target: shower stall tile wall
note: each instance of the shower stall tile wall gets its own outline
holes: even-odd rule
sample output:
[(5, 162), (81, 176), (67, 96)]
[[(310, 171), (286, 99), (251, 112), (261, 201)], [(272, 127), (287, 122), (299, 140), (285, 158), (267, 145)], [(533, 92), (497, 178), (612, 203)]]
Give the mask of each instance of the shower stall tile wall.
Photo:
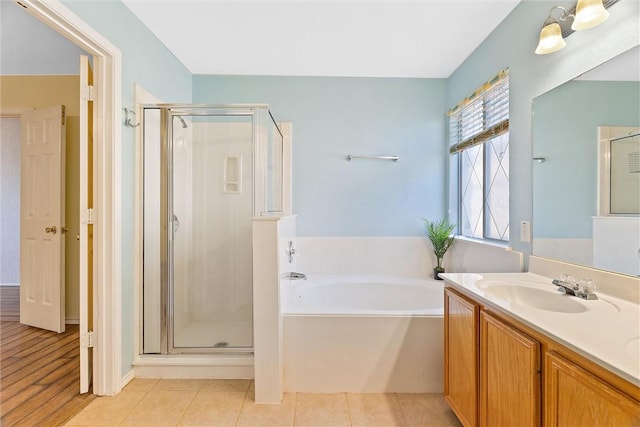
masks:
[[(252, 289), (251, 253), (251, 234), (252, 196), (250, 187), (243, 192), (237, 187), (229, 192), (225, 168), (230, 163), (228, 159), (252, 158), (252, 126), (250, 115), (247, 121), (229, 122), (194, 122), (192, 163), (178, 174), (174, 145), (174, 216), (174, 280), (174, 347), (252, 347), (251, 293)], [(236, 186), (239, 181), (252, 182), (252, 171), (250, 163), (244, 170), (242, 176), (234, 176)], [(182, 230), (182, 216), (197, 227), (193, 230)]]
[(282, 211), (283, 173), (283, 136), (266, 105), (217, 106), (167, 105), (144, 107), (144, 267), (143, 290), (143, 353), (164, 355), (175, 354), (207, 354), (211, 356), (237, 357), (242, 366), (252, 354), (254, 343), (253, 318), (252, 217), (277, 214)]

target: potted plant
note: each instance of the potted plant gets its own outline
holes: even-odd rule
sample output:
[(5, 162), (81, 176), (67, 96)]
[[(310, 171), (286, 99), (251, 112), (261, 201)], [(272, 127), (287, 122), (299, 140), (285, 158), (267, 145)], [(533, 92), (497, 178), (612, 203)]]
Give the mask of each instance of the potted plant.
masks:
[(442, 261), (445, 254), (454, 241), (454, 237), (452, 234), (455, 228), (456, 224), (450, 224), (446, 218), (440, 221), (431, 221), (424, 219), (426, 234), (432, 245), (437, 261), (437, 265), (434, 269), (434, 278), (438, 280), (443, 280), (439, 276), (440, 272), (444, 274), (445, 270), (442, 266)]

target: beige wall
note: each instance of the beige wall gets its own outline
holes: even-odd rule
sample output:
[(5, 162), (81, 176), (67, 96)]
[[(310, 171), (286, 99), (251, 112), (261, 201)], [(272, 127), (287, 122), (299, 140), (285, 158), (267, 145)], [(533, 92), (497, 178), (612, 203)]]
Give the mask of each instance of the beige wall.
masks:
[(79, 116), (79, 76), (75, 75), (66, 76), (0, 76), (0, 105), (3, 110), (41, 108), (62, 104), (66, 106), (68, 116)]
[(73, 321), (79, 319), (79, 243), (76, 239), (79, 229), (79, 76), (0, 76), (0, 113), (5, 114), (10, 114), (21, 110), (43, 108), (61, 104), (66, 106), (67, 117), (66, 138), (66, 224), (68, 229), (66, 240), (65, 260), (66, 276), (65, 293), (66, 319)]

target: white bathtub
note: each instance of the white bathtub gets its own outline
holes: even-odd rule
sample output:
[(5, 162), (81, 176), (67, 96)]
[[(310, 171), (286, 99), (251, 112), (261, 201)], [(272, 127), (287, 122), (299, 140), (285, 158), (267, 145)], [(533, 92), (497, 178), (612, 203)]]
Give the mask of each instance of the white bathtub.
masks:
[(427, 393), (442, 393), (443, 386), (443, 283), (430, 279), (405, 279), (386, 277), (345, 276), (341, 277), (311, 277), (305, 281), (283, 281), (282, 288), (284, 383), (286, 392), (349, 392), (372, 393), (386, 392)]
[(422, 279), (402, 279), (391, 277), (367, 276), (346, 276), (342, 277), (322, 277), (288, 282), (291, 289), (285, 289), (283, 293), (286, 297), (284, 301), (283, 314), (353, 315), (443, 315), (443, 287), (442, 282)]

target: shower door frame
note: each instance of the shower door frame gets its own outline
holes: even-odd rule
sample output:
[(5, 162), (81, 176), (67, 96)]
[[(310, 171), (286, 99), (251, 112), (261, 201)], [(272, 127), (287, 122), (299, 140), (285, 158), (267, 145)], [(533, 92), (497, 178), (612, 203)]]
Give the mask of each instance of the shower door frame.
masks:
[[(263, 217), (282, 213), (267, 210), (266, 195), (266, 179), (256, 180), (256, 177), (266, 177), (266, 162), (261, 161), (267, 154), (263, 147), (267, 146), (266, 142), (269, 119), (273, 123), (279, 134), (284, 138), (282, 131), (271, 114), (267, 104), (208, 105), (196, 104), (155, 104), (143, 106), (160, 110), (161, 129), (160, 202), (161, 217), (160, 238), (161, 245), (160, 252), (160, 350), (162, 354), (252, 354), (254, 350), (253, 325), (252, 319), (252, 345), (248, 347), (174, 347), (175, 332), (173, 327), (175, 319), (174, 314), (173, 224), (172, 220), (173, 202), (173, 116), (250, 116), (252, 125), (251, 208), (253, 217)], [(141, 334), (145, 331), (142, 325)]]

